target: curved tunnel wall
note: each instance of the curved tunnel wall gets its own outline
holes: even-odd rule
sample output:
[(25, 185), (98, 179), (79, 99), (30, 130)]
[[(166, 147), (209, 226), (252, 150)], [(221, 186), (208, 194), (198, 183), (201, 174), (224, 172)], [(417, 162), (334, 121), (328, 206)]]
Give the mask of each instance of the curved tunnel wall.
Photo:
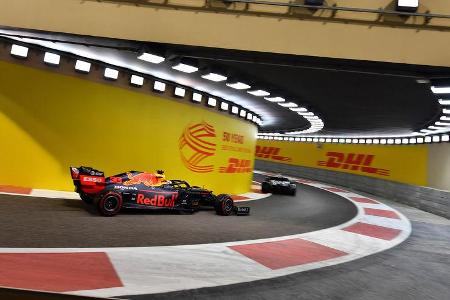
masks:
[(149, 86), (139, 89), (131, 87), (123, 88), (51, 72), (52, 67), (43, 66), (46, 70), (0, 60), (0, 185), (7, 185), (72, 191), (73, 187), (69, 173), (69, 166), (88, 165), (105, 171), (106, 176), (129, 170), (153, 171), (157, 169), (164, 169), (168, 178), (184, 179), (195, 185), (204, 186), (217, 192), (242, 193), (250, 190), (257, 129), (254, 125), (234, 117), (190, 104), (185, 100), (171, 100), (149, 92)]
[[(394, 200), (449, 218), (450, 214), (450, 171), (449, 156), (450, 144), (440, 144), (405, 146), (388, 146), (350, 145), (299, 143), (258, 140), (257, 145), (255, 168), (266, 171), (287, 174), (317, 180), (351, 188)], [(368, 166), (364, 166), (365, 158), (369, 155), (374, 155)], [(369, 171), (374, 172), (379, 169), (390, 171), (380, 174), (366, 172)], [(338, 152), (344, 154), (343, 162), (339, 162)], [(357, 155), (364, 155), (359, 165)], [(351, 153), (355, 154), (350, 161), (346, 161)]]

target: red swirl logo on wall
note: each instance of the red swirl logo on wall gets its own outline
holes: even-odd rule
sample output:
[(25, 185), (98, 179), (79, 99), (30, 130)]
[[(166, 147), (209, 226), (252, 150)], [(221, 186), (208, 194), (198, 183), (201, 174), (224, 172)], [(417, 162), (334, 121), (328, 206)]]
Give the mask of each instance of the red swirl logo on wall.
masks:
[(208, 158), (215, 155), (216, 149), (216, 145), (214, 142), (217, 135), (213, 126), (203, 121), (202, 123), (190, 125), (185, 129), (179, 140), (179, 147), (181, 159), (186, 167), (190, 170), (197, 173), (206, 173), (214, 171), (214, 165), (207, 163)]

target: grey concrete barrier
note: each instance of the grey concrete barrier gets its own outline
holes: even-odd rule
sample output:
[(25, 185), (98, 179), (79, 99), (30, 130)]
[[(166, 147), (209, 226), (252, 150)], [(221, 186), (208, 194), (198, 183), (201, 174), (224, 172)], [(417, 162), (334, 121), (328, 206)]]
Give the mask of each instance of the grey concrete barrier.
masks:
[(350, 188), (386, 198), (415, 207), (428, 212), (445, 217), (450, 219), (450, 191), (439, 190), (427, 187), (411, 185), (381, 179), (358, 175), (315, 168), (303, 167), (271, 162), (259, 160), (255, 161), (255, 169), (259, 170), (284, 174), (328, 183)]

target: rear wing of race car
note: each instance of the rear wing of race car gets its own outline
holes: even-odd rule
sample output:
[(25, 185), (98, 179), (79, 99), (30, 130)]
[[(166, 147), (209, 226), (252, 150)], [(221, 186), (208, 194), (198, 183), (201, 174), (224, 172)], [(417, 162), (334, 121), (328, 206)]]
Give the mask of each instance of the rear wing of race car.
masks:
[(75, 190), (77, 193), (94, 194), (98, 193), (105, 188), (105, 179), (104, 172), (88, 167), (80, 166), (82, 167), (70, 167), (70, 172), (75, 186)]

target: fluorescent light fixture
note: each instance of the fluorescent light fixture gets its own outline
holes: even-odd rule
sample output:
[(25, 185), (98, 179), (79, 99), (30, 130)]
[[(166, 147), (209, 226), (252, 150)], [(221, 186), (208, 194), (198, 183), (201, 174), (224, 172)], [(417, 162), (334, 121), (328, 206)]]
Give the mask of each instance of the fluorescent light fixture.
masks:
[(430, 143), (432, 140), (433, 139), (429, 136), (428, 136), (424, 138), (425, 143)]
[(441, 137), (441, 141), (444, 142), (449, 142), (450, 140), (450, 136), (448, 135), (442, 135)]
[(49, 52), (46, 52), (44, 56), (44, 62), (51, 65), (59, 65), (60, 61), (60, 55)]
[(450, 123), (446, 122), (439, 122), (439, 121), (435, 123), (435, 125), (442, 126), (450, 126)]
[(166, 84), (162, 82), (158, 81), (155, 81), (154, 84), (153, 88), (155, 91), (164, 92), (166, 88)]
[(220, 74), (214, 73), (213, 72), (200, 76), (203, 78), (211, 81), (218, 82), (224, 81), (228, 78), (227, 77)]
[(355, 144), (359, 143), (358, 139), (354, 139), (353, 138), (352, 143), (357, 143)]
[(165, 61), (165, 58), (161, 56), (149, 53), (144, 53), (139, 56), (138, 55), (138, 59), (152, 63), (157, 64), (161, 63), (161, 62)]
[(239, 108), (236, 106), (232, 106), (232, 108), (231, 112), (234, 114), (238, 114), (239, 112)]
[(296, 137), (295, 140), (296, 142), (300, 141), (300, 138)]
[(450, 100), (439, 99), (439, 103), (442, 105), (450, 105)]
[(422, 130), (419, 131), (426, 134), (428, 134), (434, 132), (431, 130), (426, 129), (422, 129)]
[(416, 144), (417, 143), (417, 139), (415, 138), (410, 138), (409, 141), (410, 144)]
[(385, 139), (381, 139), (380, 142), (380, 144), (386, 144), (387, 142), (387, 140)]
[(186, 92), (186, 90), (185, 89), (180, 87), (176, 87), (174, 91), (175, 96), (183, 98), (185, 96)]
[(446, 114), (450, 114), (450, 109), (443, 109), (443, 113)]
[(345, 139), (339, 139), (339, 143), (345, 143)]
[(373, 144), (380, 144), (380, 140), (378, 139), (373, 139)]
[(104, 75), (105, 78), (113, 80), (117, 80), (119, 73), (119, 71), (114, 69), (109, 68), (105, 68)]
[[(258, 118), (256, 115), (252, 117), (254, 118), (253, 119), (252, 118), (253, 122), (257, 122)], [(225, 109), (228, 110), (228, 109), (229, 108)]]
[(242, 117), (245, 117), (247, 113), (244, 109), (241, 109), (240, 112), (240, 114), (238, 114)]
[(278, 97), (264, 97), (265, 100), (276, 103), (285, 102), (286, 100), (284, 98), (280, 97), (276, 96)]
[[(226, 102), (221, 102), (220, 107), (221, 110), (228, 111), (229, 107), (229, 104)], [(254, 116), (253, 119), (254, 122), (256, 122), (256, 116)]]
[(26, 58), (28, 55), (28, 50), (30, 50), (26, 47), (14, 44), (13, 44), (11, 48), (11, 55), (19, 57)]
[(438, 135), (432, 137), (432, 142), (440, 142), (440, 136), (436, 136)]
[(300, 138), (301, 143), (302, 142), (306, 142), (307, 139), (305, 138)]
[(331, 143), (332, 139), (331, 138), (327, 138), (326, 137), (325, 142), (330, 143)]
[(325, 138), (319, 138), (319, 142), (324, 143), (325, 142)]
[(293, 108), (288, 108), (291, 110), (295, 112), (305, 112), (309, 111), (305, 108), (301, 107), (291, 107)]
[(305, 118), (310, 121), (317, 123), (322, 122), (320, 121), (318, 116), (306, 116)]
[(361, 144), (365, 144), (366, 141), (363, 139), (359, 139), (359, 143)]
[(242, 90), (249, 89), (251, 86), (247, 84), (240, 82), (236, 82), (232, 83), (226, 83), (227, 86), (233, 88), (233, 89)]
[(207, 103), (208, 107), (209, 106), (215, 107), (217, 104), (217, 100), (215, 98), (209, 97)]
[(394, 143), (398, 145), (402, 143), (402, 140), (400, 139), (396, 139), (395, 138)]
[(397, 10), (399, 11), (412, 12), (416, 12), (418, 8), (419, 4), (419, 0), (397, 0)]
[(441, 115), (440, 120), (445, 121), (450, 121), (450, 117), (446, 116), (442, 116)]
[(313, 138), (312, 142), (313, 141), (314, 142), (318, 142), (318, 138)]
[(259, 90), (251, 90), (246, 92), (255, 96), (262, 97), (268, 96), (271, 94), (268, 92), (263, 90), (257, 89)]
[(432, 86), (431, 89), (434, 92), (432, 93), (439, 94), (450, 94), (450, 87), (436, 87)]
[(142, 86), (144, 82), (144, 78), (140, 76), (136, 75), (132, 75), (130, 79), (130, 83), (133, 85), (138, 86)]
[(366, 144), (372, 144), (373, 142), (373, 140), (371, 139), (366, 139)]
[(292, 108), (298, 107), (298, 105), (292, 102), (287, 102), (289, 103), (279, 103), (277, 104), (283, 107)]
[(313, 116), (315, 115), (311, 112), (298, 112), (299, 115), (306, 116)]
[(408, 144), (409, 142), (408, 138), (403, 138), (401, 141), (402, 144)]
[(202, 94), (194, 92), (192, 96), (192, 101), (197, 102), (201, 102), (202, 100)]
[(75, 65), (75, 69), (78, 71), (85, 73), (90, 73), (91, 63), (80, 60), (77, 60)]
[(445, 127), (437, 126), (430, 126), (427, 128), (434, 130), (440, 130), (447, 129)]
[(421, 143), (420, 144), (424, 142), (424, 138), (417, 138), (417, 143)]
[(172, 66), (172, 69), (178, 70), (178, 71), (186, 73), (193, 73), (197, 71), (198, 71), (198, 67), (197, 67), (182, 63), (178, 63), (177, 65)]
[(247, 114), (247, 119), (250, 120), (252, 119), (253, 115), (250, 113)]

